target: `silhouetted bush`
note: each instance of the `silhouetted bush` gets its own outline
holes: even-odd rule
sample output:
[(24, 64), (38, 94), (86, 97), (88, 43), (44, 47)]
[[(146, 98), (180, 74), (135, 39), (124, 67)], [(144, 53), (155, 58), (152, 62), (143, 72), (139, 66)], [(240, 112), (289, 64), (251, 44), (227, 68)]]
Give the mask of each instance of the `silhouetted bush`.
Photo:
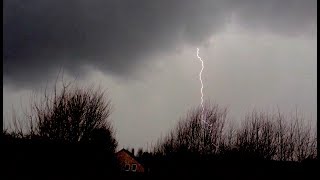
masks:
[(286, 174), (289, 172), (296, 175), (304, 170), (305, 165), (298, 162), (307, 161), (313, 162), (317, 156), (316, 132), (312, 131), (311, 126), (305, 125), (305, 120), (296, 113), (293, 117), (286, 117), (279, 112), (274, 114), (262, 112), (253, 111), (247, 114), (239, 127), (230, 126), (226, 127), (227, 119), (227, 108), (221, 108), (217, 105), (212, 105), (206, 104), (204, 116), (205, 123), (201, 120), (202, 113), (200, 108), (191, 110), (185, 118), (178, 122), (177, 126), (168, 133), (166, 137), (161, 137), (155, 147), (149, 162), (152, 173), (159, 175), (167, 174), (182, 177), (194, 174), (194, 175), (207, 174), (214, 171), (216, 176), (226, 177), (222, 174), (230, 171), (237, 171), (241, 170), (240, 174), (251, 176), (250, 172), (256, 171), (267, 176), (271, 177), (272, 171)]
[(271, 114), (253, 111), (253, 112), (247, 115), (241, 127), (236, 131), (234, 141), (227, 143), (233, 145), (234, 148), (244, 156), (249, 158), (249, 156), (266, 160), (295, 161), (302, 161), (306, 159), (316, 159), (316, 136), (312, 130), (310, 125), (306, 127), (304, 120), (296, 115), (285, 120), (285, 116), (280, 113), (276, 114)]
[(17, 176), (38, 176), (43, 175), (46, 177), (67, 175), (74, 176), (81, 176), (112, 175), (117, 172), (115, 159), (114, 155), (117, 144), (109, 117), (111, 110), (111, 104), (105, 94), (101, 89), (89, 88), (80, 88), (75, 86), (63, 85), (62, 90), (57, 93), (57, 88), (54, 89), (54, 93), (50, 96), (46, 92), (40, 102), (32, 101), (32, 112), (26, 115), (26, 123), (28, 126), (23, 127), (15, 125), (16, 128), (11, 131), (3, 130), (2, 136), (5, 147), (4, 149), (8, 156), (8, 171)]
[[(157, 145), (155, 147), (155, 152), (161, 154), (168, 155), (171, 153), (193, 153), (205, 155), (210, 154), (218, 154), (220, 145), (223, 143), (223, 133), (224, 131), (227, 113), (227, 108), (221, 108), (217, 105), (211, 105), (207, 104), (205, 107), (204, 115), (203, 117), (200, 109), (196, 109), (189, 111), (185, 119), (182, 119), (175, 128), (164, 138), (159, 140)], [(200, 118), (204, 117), (204, 121)]]

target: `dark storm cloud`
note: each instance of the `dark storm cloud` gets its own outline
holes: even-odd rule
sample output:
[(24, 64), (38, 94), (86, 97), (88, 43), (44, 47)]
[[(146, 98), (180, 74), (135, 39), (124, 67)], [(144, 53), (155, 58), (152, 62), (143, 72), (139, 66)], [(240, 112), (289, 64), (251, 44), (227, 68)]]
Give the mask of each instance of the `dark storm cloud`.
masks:
[(32, 0), (28, 1), (6, 0), (4, 4), (4, 16), (3, 21), (4, 29), (4, 82), (20, 86), (28, 86), (46, 80), (61, 67), (73, 74), (85, 74), (84, 66), (93, 66), (105, 73), (111, 73), (116, 75), (127, 76), (131, 75), (136, 71), (138, 66), (149, 57), (158, 53), (170, 51), (171, 49), (183, 44), (196, 45), (203, 43), (208, 37), (217, 32), (222, 31), (233, 13), (238, 21), (243, 25), (253, 29), (258, 28), (276, 32), (293, 34), (302, 33), (316, 20), (316, 0), (295, 1), (291, 0), (284, 1), (224, 0), (215, 1), (175, 0), (163, 0), (159, 1), (141, 0), (136, 1), (128, 0), (116, 0), (112, 1), (98, 0), (72, 0), (64, 1)]
[(308, 33), (314, 33), (311, 35), (316, 35), (317, 13), (317, 0), (269, 0), (265, 1), (261, 0), (241, 0), (239, 1), (234, 1), (233, 5), (232, 10), (238, 17), (239, 23), (252, 29), (257, 29), (266, 31), (270, 31), (274, 33), (279, 33), (282, 35), (298, 35), (305, 32)]

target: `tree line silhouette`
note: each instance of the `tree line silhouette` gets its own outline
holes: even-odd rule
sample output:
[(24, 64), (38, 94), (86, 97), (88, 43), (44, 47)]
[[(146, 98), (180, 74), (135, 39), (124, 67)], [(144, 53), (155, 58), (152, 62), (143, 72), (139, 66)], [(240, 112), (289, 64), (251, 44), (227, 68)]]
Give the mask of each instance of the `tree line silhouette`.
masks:
[(226, 126), (227, 108), (221, 108), (217, 105), (206, 104), (205, 114), (206, 124), (201, 121), (201, 113), (200, 109), (195, 109), (189, 112), (186, 118), (181, 120), (175, 128), (165, 137), (159, 141), (155, 148), (155, 153), (168, 154), (181, 151), (194, 152), (201, 154), (225, 155), (227, 153), (239, 153), (243, 158), (246, 154), (249, 157), (267, 160), (292, 161), (302, 161), (308, 159), (315, 159), (317, 151), (316, 146), (316, 131), (312, 131), (311, 125), (307, 126), (302, 118), (297, 115), (291, 118), (287, 119), (284, 115), (279, 112), (274, 114), (261, 112), (254, 110), (246, 116), (240, 127), (236, 129), (231, 125), (228, 127)]
[[(203, 115), (199, 107), (189, 111), (167, 135), (159, 138), (152, 150), (145, 152), (141, 147), (137, 152), (137, 159), (148, 169), (143, 177), (171, 176), (190, 177), (209, 176), (213, 177), (232, 178), (241, 176), (247, 177), (264, 175), (269, 178), (271, 172), (278, 172), (285, 175), (312, 174), (317, 157), (317, 144), (316, 131), (313, 131), (311, 126), (305, 124), (305, 119), (296, 114), (290, 117), (286, 116), (279, 111), (275, 113), (261, 112), (254, 110), (246, 115), (240, 125), (236, 126), (227, 117), (228, 109), (212, 103), (206, 103)], [(112, 107), (111, 102), (105, 91), (95, 87), (84, 88), (63, 83), (61, 90), (56, 87), (50, 95), (46, 90), (40, 101), (34, 101), (30, 103), (31, 111), (25, 114), (25, 126), (19, 125), (17, 118), (13, 118), (14, 129), (3, 129), (2, 136), (2, 143), (5, 155), (5, 174), (9, 177), (59, 177), (63, 176), (78, 177), (88, 177), (92, 178), (97, 176), (112, 177), (121, 177), (121, 172), (114, 155), (118, 144), (110, 118)], [(206, 123), (201, 121), (203, 116)]]

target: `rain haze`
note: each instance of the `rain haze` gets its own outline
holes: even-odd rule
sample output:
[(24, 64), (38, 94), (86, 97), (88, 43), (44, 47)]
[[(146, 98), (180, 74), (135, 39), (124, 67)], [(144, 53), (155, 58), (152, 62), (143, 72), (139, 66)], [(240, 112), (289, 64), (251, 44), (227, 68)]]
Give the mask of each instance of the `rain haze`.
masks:
[(26, 106), (31, 93), (40, 89), (47, 84), (53, 84), (61, 67), (67, 80), (77, 78), (77, 82), (82, 85), (93, 84), (100, 85), (107, 90), (114, 107), (111, 118), (116, 130), (116, 137), (119, 142), (119, 147), (148, 147), (172, 128), (189, 109), (200, 106), (200, 89), (199, 74), (201, 64), (196, 55), (198, 47), (205, 66), (202, 74), (204, 85), (204, 100), (214, 102), (220, 105), (229, 107), (229, 118), (240, 122), (245, 113), (255, 108), (271, 111), (278, 107), (285, 113), (293, 112), (296, 107), (303, 113), (307, 120), (315, 124), (317, 117), (316, 93), (317, 87), (316, 67), (317, 63), (317, 0), (286, 0), (282, 1), (274, 0), (205, 0), (196, 1), (190, 0), (166, 0), (160, 1), (140, 0), (136, 1), (126, 0), (80, 0), (60, 1), (38, 0), (23, 1), (17, 0), (4, 0), (3, 30), (4, 126), (9, 124), (12, 106), (21, 111), (20, 105)]

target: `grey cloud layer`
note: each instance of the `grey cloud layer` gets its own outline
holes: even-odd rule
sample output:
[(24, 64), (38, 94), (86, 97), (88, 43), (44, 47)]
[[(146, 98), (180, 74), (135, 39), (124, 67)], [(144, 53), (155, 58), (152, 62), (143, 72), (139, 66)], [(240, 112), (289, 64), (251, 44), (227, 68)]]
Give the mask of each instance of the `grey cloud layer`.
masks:
[(93, 66), (105, 73), (112, 73), (119, 76), (130, 76), (136, 71), (139, 64), (147, 60), (152, 55), (163, 52), (167, 52), (182, 44), (197, 45), (206, 41), (208, 37), (215, 33), (222, 31), (232, 15), (243, 25), (252, 29), (262, 29), (269, 31), (292, 34), (305, 33), (311, 24), (316, 24), (316, 0), (293, 1), (295, 0), (279, 1), (273, 0), (269, 1), (239, 0), (198, 1), (190, 0), (164, 0), (160, 1), (140, 0), (136, 1), (126, 0), (112, 0), (108, 1), (98, 0), (93, 1), (79, 0), (59, 1), (37, 0), (24, 1), (14, 0), (4, 0), (4, 16), (3, 20), (4, 30), (4, 82), (18, 86), (28, 86), (48, 79), (58, 68), (62, 67), (72, 74), (85, 74), (85, 66)]

